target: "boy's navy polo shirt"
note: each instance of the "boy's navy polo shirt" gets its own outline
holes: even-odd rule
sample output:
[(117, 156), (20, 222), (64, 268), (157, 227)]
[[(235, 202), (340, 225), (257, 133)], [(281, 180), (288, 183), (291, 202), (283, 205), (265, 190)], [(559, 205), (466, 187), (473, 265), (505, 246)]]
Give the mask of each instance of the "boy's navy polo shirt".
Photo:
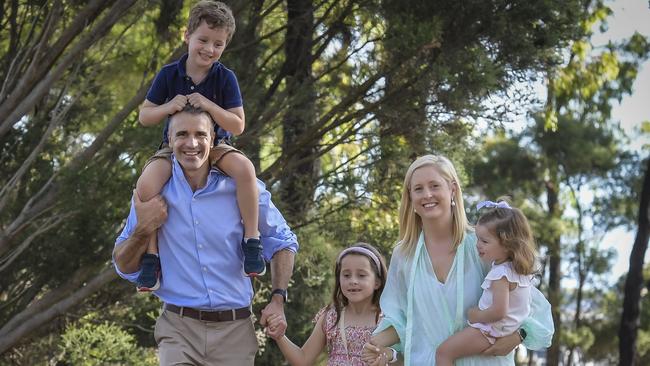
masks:
[[(189, 55), (185, 54), (178, 61), (164, 66), (156, 76), (145, 98), (158, 106), (166, 103), (177, 95), (187, 95), (198, 92), (224, 109), (239, 107), (243, 105), (241, 94), (235, 74), (218, 61), (213, 64), (208, 74), (197, 86), (186, 73), (186, 61)], [(216, 139), (229, 138), (232, 134), (215, 125)], [(168, 130), (169, 118), (165, 122), (163, 134), (163, 143), (168, 144)]]

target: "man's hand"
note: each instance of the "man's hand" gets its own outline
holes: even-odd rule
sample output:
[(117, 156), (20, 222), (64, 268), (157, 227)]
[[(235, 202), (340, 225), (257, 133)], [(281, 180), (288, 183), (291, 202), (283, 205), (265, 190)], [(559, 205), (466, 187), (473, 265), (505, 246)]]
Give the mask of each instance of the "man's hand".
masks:
[(516, 348), (521, 342), (519, 335), (515, 331), (515, 333), (505, 336), (498, 338), (496, 338), (496, 342), (484, 351), (482, 353), (483, 355), (494, 356), (504, 356), (508, 354)]
[(266, 334), (273, 339), (277, 341), (279, 338), (284, 337), (287, 326), (286, 318), (282, 315), (276, 314), (271, 314), (267, 319), (267, 323)]
[(137, 222), (136, 231), (142, 234), (151, 234), (163, 224), (167, 218), (167, 205), (163, 198), (158, 194), (148, 201), (142, 202), (136, 190), (133, 190), (133, 196), (134, 206), (137, 218)]
[(275, 339), (285, 334), (287, 326), (286, 318), (284, 314), (283, 299), (279, 296), (274, 296), (267, 306), (262, 310), (260, 319), (259, 321), (262, 326), (267, 327), (270, 317), (273, 316), (274, 322), (274, 326), (266, 328), (266, 333), (271, 337)]
[(167, 204), (159, 194), (146, 202), (142, 202), (136, 190), (133, 190), (133, 203), (137, 218), (137, 224), (128, 239), (115, 246), (113, 253), (114, 260), (119, 270), (125, 273), (133, 273), (139, 270), (141, 257), (145, 253), (150, 235), (156, 235), (156, 231), (167, 218)]
[(184, 95), (177, 95), (172, 99), (166, 103), (167, 109), (167, 115), (171, 115), (182, 110), (188, 102), (188, 98)]

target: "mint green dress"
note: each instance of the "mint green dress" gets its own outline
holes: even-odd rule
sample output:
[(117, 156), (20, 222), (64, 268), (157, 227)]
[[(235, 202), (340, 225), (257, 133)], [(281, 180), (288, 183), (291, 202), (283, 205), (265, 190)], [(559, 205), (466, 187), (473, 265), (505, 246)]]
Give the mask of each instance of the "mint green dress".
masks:
[[(408, 257), (400, 250), (400, 246), (396, 247), (391, 258), (386, 286), (381, 297), (380, 304), (384, 316), (374, 332), (378, 333), (392, 325), (400, 336), (400, 344), (395, 347), (404, 354), (405, 365), (435, 365), (435, 355), (437, 347), (451, 335), (467, 326), (466, 314), (468, 309), (477, 305), (482, 293), (481, 285), (490, 266), (480, 260), (476, 246), (476, 237), (474, 233), (468, 232), (458, 248), (445, 283), (440, 282), (434, 272), (421, 234), (412, 259)], [(537, 350), (550, 346), (554, 330), (549, 303), (539, 291), (533, 287), (531, 293), (531, 315), (521, 324), (528, 334), (524, 344), (528, 349)], [(508, 355), (500, 357), (476, 356), (456, 360), (456, 366), (514, 365), (514, 351)]]

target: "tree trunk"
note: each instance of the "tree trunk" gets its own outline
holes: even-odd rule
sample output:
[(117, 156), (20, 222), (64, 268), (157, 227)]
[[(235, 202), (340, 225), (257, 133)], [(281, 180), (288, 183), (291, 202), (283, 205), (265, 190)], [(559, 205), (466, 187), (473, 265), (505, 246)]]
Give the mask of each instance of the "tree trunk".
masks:
[[(299, 137), (311, 128), (315, 120), (315, 93), (312, 74), (312, 66), (313, 6), (311, 1), (305, 0), (287, 0), (288, 19), (285, 49), (286, 88), (288, 92), (288, 109), (284, 117), (282, 126), (283, 136), (282, 149), (287, 150), (292, 148)], [(291, 168), (283, 170), (280, 186), (280, 201), (284, 214), (289, 222), (295, 223), (304, 218), (312, 206), (317, 174), (318, 159), (308, 159)], [(289, 158), (299, 160), (306, 156), (315, 156), (316, 147), (308, 143)]]
[[(550, 366), (555, 366), (559, 365), (561, 358), (560, 346), (561, 328), (561, 251), (561, 243), (559, 234), (548, 243), (549, 271), (548, 298), (551, 305), (552, 316), (555, 328), (555, 332), (553, 338), (551, 346), (548, 350), (547, 357), (547, 364)], [(548, 211), (549, 220), (553, 221), (558, 220), (561, 213), (558, 200), (559, 186), (556, 180), (546, 182), (546, 187)]]
[(644, 259), (650, 236), (650, 162), (650, 158), (648, 158), (641, 194), (638, 216), (638, 230), (630, 256), (629, 271), (625, 282), (623, 308), (619, 332), (619, 352), (620, 358), (619, 365), (623, 366), (634, 365), (638, 363), (638, 354), (636, 350), (637, 335), (640, 322), (640, 305), (641, 291), (643, 287), (643, 269)]

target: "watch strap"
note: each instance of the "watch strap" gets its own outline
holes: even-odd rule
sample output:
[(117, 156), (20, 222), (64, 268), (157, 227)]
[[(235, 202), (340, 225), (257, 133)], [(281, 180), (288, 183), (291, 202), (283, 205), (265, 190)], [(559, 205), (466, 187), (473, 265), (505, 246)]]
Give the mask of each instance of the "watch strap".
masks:
[(270, 296), (271, 298), (275, 295), (278, 294), (282, 296), (284, 303), (288, 302), (287, 301), (287, 297), (288, 293), (286, 289), (281, 289), (277, 288), (279, 289), (273, 289)]

